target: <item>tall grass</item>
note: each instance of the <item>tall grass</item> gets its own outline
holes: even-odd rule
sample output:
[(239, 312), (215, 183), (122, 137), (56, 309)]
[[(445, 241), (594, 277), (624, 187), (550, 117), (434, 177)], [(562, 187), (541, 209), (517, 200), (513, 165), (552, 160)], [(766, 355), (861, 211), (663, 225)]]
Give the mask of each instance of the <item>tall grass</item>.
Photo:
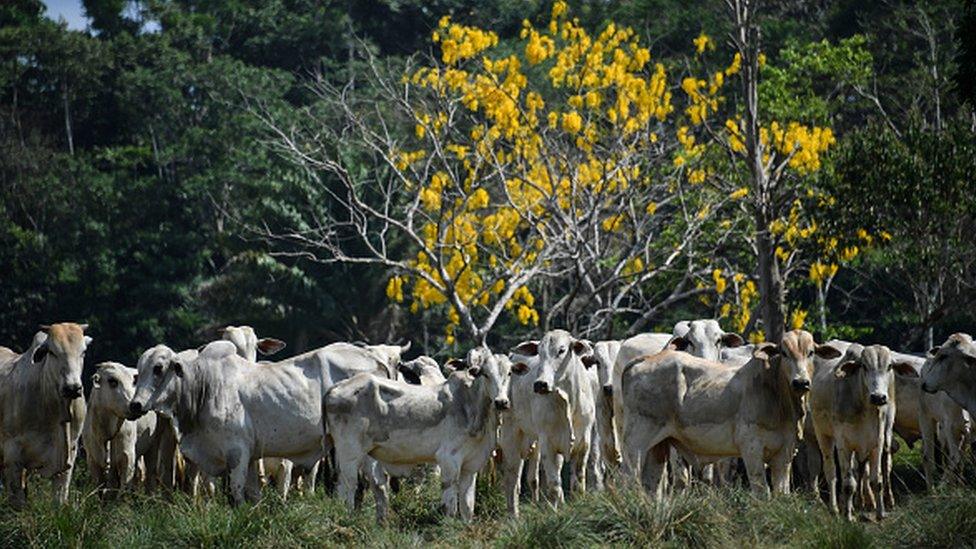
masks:
[[(376, 525), (370, 496), (362, 509), (351, 513), (335, 498), (319, 491), (314, 495), (295, 496), (284, 504), (270, 488), (260, 504), (230, 508), (223, 497), (195, 501), (184, 494), (158, 495), (128, 494), (118, 500), (103, 501), (92, 493), (86, 478), (77, 479), (68, 507), (53, 505), (47, 483), (32, 480), (29, 507), (22, 512), (0, 507), (0, 547), (285, 547), (310, 546), (433, 547), (573, 547), (616, 546), (665, 547), (784, 547), (976, 547), (976, 485), (970, 476), (966, 486), (940, 488), (931, 494), (901, 492), (891, 516), (880, 524), (866, 521), (850, 523), (830, 514), (823, 503), (809, 493), (766, 499), (756, 498), (744, 488), (716, 488), (697, 486), (660, 503), (631, 487), (610, 488), (603, 493), (574, 495), (566, 505), (554, 510), (549, 505), (524, 503), (520, 519), (508, 518), (499, 484), (490, 479), (479, 479), (476, 519), (471, 525), (442, 516), (438, 481), (432, 478), (407, 480), (391, 499), (392, 515), (387, 525)], [(917, 465), (901, 463), (895, 474), (909, 477), (916, 474)], [(917, 486), (918, 479), (908, 478), (902, 485)]]

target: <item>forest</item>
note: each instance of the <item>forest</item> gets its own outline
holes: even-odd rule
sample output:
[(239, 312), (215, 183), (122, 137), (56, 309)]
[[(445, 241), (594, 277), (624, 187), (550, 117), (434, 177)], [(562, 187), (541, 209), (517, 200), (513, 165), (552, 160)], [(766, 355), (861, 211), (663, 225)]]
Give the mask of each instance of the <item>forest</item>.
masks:
[[(287, 341), (295, 352), (333, 341), (413, 341), (430, 355), (450, 356), (475, 339), (509, 344), (534, 331), (562, 326), (595, 340), (669, 327), (680, 318), (718, 317), (726, 327), (761, 340), (767, 311), (822, 338), (847, 337), (920, 353), (952, 332), (976, 329), (976, 258), (973, 7), (965, 2), (777, 1), (764, 5), (753, 42), (763, 64), (757, 75), (757, 126), (784, 144), (804, 131), (803, 151), (774, 150), (768, 196), (757, 196), (740, 132), (749, 104), (734, 72), (733, 20), (722, 3), (657, 0), (570, 2), (564, 18), (580, 30), (580, 37), (547, 37), (550, 2), (236, 0), (227, 2), (85, 0), (92, 28), (77, 32), (47, 18), (39, 0), (17, 0), (0, 7), (0, 183), (1, 342), (23, 346), (38, 324), (61, 320), (89, 322), (94, 359), (129, 359), (155, 342), (194, 346), (227, 324), (245, 324)], [(505, 181), (533, 182), (533, 161), (509, 135), (480, 146), (469, 130), (496, 114), (466, 109), (422, 75), (464, 66), (476, 77), (520, 73), (521, 111), (540, 109), (539, 153), (577, 167), (563, 185), (598, 185), (575, 205), (583, 213), (572, 219), (512, 202)], [(649, 118), (633, 102), (633, 128), (612, 122), (596, 103), (618, 101), (608, 86), (604, 98), (553, 78), (554, 59), (584, 41), (603, 41), (605, 49), (643, 48), (648, 57), (625, 71), (656, 87)], [(489, 33), (488, 43), (450, 63), (434, 36), (466, 30)], [(491, 223), (505, 236), (464, 246), (447, 229), (483, 231)], [(445, 203), (484, 199), (484, 207), (439, 208), (440, 196), (409, 203), (436, 188)], [(480, 50), (523, 66), (481, 68)], [(419, 213), (408, 232), (390, 225), (413, 208)], [(574, 151), (577, 134), (592, 134), (594, 153)], [(423, 246), (424, 224), (438, 228), (438, 249)], [(776, 286), (763, 285), (762, 257), (777, 270)], [(460, 182), (466, 170), (485, 181), (479, 192)], [(394, 208), (385, 219), (361, 214), (383, 204)], [(415, 85), (398, 89), (407, 74)]]

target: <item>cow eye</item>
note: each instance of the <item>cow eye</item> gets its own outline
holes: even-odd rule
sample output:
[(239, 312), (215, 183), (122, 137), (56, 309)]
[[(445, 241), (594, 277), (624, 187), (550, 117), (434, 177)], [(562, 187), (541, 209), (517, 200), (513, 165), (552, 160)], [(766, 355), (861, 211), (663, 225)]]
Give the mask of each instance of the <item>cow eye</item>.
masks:
[(162, 365), (156, 365), (153, 370), (153, 374), (158, 377), (162, 375), (163, 371)]
[(118, 381), (115, 379), (110, 379), (109, 382), (110, 387), (112, 388), (116, 388), (118, 385)]

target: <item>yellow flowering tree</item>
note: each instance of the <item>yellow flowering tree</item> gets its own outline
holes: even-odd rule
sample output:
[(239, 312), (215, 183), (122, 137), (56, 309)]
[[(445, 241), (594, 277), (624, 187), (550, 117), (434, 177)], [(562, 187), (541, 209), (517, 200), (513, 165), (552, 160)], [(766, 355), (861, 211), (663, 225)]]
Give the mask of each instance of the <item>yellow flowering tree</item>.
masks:
[[(725, 198), (734, 207), (725, 209), (726, 223), (739, 223), (748, 252), (739, 258), (725, 257), (722, 273), (755, 277), (755, 284), (744, 279), (727, 298), (723, 286), (714, 284), (720, 298), (720, 316), (730, 316), (739, 330), (755, 329), (759, 320), (763, 329), (755, 332), (775, 342), (787, 327), (803, 327), (808, 312), (799, 306), (787, 311), (787, 287), (792, 274), (806, 272), (818, 289), (821, 325), (825, 324), (825, 297), (839, 264), (852, 260), (857, 254), (856, 244), (838, 247), (839, 237), (825, 234), (818, 217), (832, 198), (817, 188), (817, 178), (836, 139), (831, 128), (816, 123), (827, 118), (826, 100), (787, 87), (788, 75), (813, 67), (831, 77), (825, 67), (843, 66), (843, 80), (865, 79), (860, 66), (864, 64), (863, 40), (853, 40), (837, 48), (825, 43), (815, 44), (804, 58), (791, 48), (779, 55), (786, 68), (767, 66), (767, 57), (761, 50), (757, 8), (760, 3), (754, 0), (730, 0), (728, 4), (734, 26), (730, 41), (732, 48), (723, 67), (686, 76), (681, 80), (684, 102), (683, 116), (675, 135), (681, 146), (672, 161), (684, 171), (687, 182)], [(698, 67), (706, 67), (705, 58), (717, 49), (704, 33), (694, 40)], [(752, 317), (753, 297), (758, 297), (760, 317)], [(773, 80), (763, 88), (761, 78), (768, 73)]]
[[(410, 62), (394, 77), (368, 58), (370, 85), (363, 92), (319, 83), (314, 89), (328, 108), (313, 110), (286, 125), (266, 118), (277, 148), (314, 174), (326, 174), (325, 195), (336, 204), (334, 219), (319, 219), (306, 231), (283, 235), (325, 261), (380, 264), (390, 269), (386, 296), (417, 314), (428, 311), (443, 315), (445, 342), (451, 344), (461, 332), (480, 343), (504, 314), (525, 327), (558, 323), (588, 333), (607, 327), (621, 311), (646, 323), (647, 312), (704, 291), (687, 283), (698, 274), (695, 267), (710, 251), (691, 246), (711, 218), (710, 196), (690, 192), (670, 160), (675, 144), (670, 124), (675, 109), (668, 73), (630, 29), (610, 23), (593, 35), (568, 14), (565, 2), (555, 2), (548, 22), (538, 27), (526, 20), (516, 43), (501, 45), (493, 32), (442, 19), (432, 34), (434, 58)], [(674, 282), (669, 292), (642, 293), (646, 283), (663, 276)]]

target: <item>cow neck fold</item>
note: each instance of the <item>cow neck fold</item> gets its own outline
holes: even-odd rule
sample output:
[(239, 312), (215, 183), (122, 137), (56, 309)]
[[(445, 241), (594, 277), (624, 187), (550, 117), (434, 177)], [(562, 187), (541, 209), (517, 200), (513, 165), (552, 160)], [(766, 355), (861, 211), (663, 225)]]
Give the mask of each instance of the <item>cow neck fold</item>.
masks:
[(465, 422), (465, 429), (470, 436), (474, 436), (485, 431), (485, 426), (497, 425), (496, 413), (493, 409), (491, 399), (487, 394), (487, 383), (483, 376), (471, 376), (466, 373), (455, 373), (449, 377), (442, 390), (449, 391), (454, 402), (460, 409)]
[(183, 366), (184, 375), (182, 379), (177, 378), (176, 401), (172, 409), (179, 430), (184, 434), (188, 434), (194, 431), (200, 419), (200, 415), (205, 411), (212, 398), (212, 383), (220, 383), (220, 376), (216, 375), (213, 368), (200, 365), (200, 360), (194, 360)]

